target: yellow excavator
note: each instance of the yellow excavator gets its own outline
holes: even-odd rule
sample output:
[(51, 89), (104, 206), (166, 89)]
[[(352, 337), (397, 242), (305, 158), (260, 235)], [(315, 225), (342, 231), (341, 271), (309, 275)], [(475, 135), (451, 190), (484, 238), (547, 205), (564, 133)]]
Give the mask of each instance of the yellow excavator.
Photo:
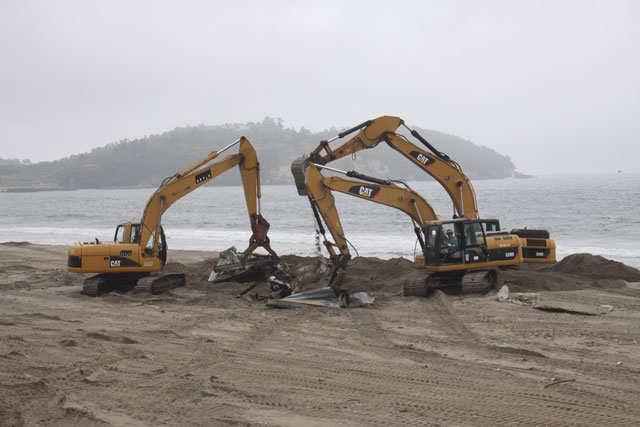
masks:
[[(252, 232), (249, 248), (244, 252), (243, 261), (259, 246), (265, 247), (275, 262), (279, 257), (271, 248), (267, 233), (270, 225), (260, 214), (260, 173), (259, 164), (255, 150), (244, 136), (218, 151), (213, 151), (203, 159), (187, 169), (166, 178), (150, 198), (146, 205), (139, 223), (125, 222), (116, 227), (114, 241), (102, 242), (96, 238), (94, 242), (73, 243), (68, 249), (68, 271), (76, 273), (100, 273), (86, 279), (83, 286), (83, 293), (92, 296), (98, 296), (115, 289), (125, 291), (133, 289), (137, 292), (148, 292), (153, 294), (184, 285), (186, 276), (180, 273), (165, 274), (161, 273), (167, 258), (167, 244), (161, 221), (163, 213), (175, 202), (235, 166), (239, 166)], [(239, 143), (238, 153), (229, 155), (218, 162), (205, 166), (224, 152)]]
[[(501, 232), (498, 220), (479, 219), (475, 193), (470, 181), (462, 171), (459, 165), (424, 139), (418, 132), (406, 126), (400, 118), (385, 116), (363, 123), (321, 143), (310, 155), (294, 160), (291, 168), (299, 194), (308, 196), (321, 232), (323, 231), (321, 216), (330, 230), (336, 243), (325, 241), (332, 263), (327, 280), (329, 284), (337, 280), (343, 273), (350, 256), (331, 194), (331, 190), (339, 191), (397, 208), (411, 216), (423, 253), (416, 256), (416, 266), (431, 271), (424, 285), (417, 285), (417, 289), (405, 289), (406, 294), (426, 294), (428, 289), (438, 286), (460, 285), (463, 292), (471, 292), (488, 288), (497, 280), (495, 267), (517, 264), (521, 262), (555, 262), (555, 243), (541, 234), (544, 230), (520, 230), (537, 238), (529, 242), (538, 246), (528, 259), (523, 256), (523, 243), (518, 235)], [(412, 194), (397, 195), (399, 189), (393, 182), (366, 176), (354, 171), (346, 172), (327, 167), (327, 163), (364, 149), (373, 148), (383, 141), (433, 177), (444, 187), (453, 202), (454, 211), (453, 220), (439, 220), (427, 202), (411, 189), (407, 190)], [(346, 181), (336, 177), (325, 178), (319, 173), (320, 168), (328, 169), (367, 181), (378, 185)], [(400, 126), (405, 126), (413, 136), (425, 145), (430, 151), (426, 151), (409, 141), (404, 135), (395, 133)], [(358, 131), (356, 135), (335, 149), (330, 148), (330, 143)], [(414, 206), (406, 205), (409, 199)], [(447, 248), (441, 247), (448, 240)]]
[[(453, 218), (479, 219), (476, 197), (472, 184), (459, 165), (447, 155), (437, 149), (416, 131), (405, 124), (401, 118), (390, 116), (382, 116), (375, 119), (364, 122), (328, 140), (322, 141), (309, 155), (295, 160), (291, 166), (299, 195), (305, 195), (304, 180), (304, 165), (309, 161), (322, 165), (363, 150), (373, 148), (383, 142), (409, 160), (415, 165), (435, 179), (447, 192), (453, 204)], [(541, 262), (552, 263), (556, 261), (555, 244), (546, 230), (525, 229), (513, 229), (511, 233), (522, 238), (524, 262)], [(414, 137), (423, 144), (427, 150), (414, 144), (404, 135), (397, 132), (400, 127), (404, 127)], [(334, 141), (356, 132), (358, 133), (333, 150), (330, 144)]]
[[(447, 220), (439, 220), (429, 203), (403, 181), (384, 180), (352, 171), (348, 172), (308, 162), (305, 172), (305, 187), (321, 234), (330, 256), (330, 266), (325, 277), (325, 286), (340, 286), (349, 260), (351, 256), (332, 192), (335, 191), (398, 209), (411, 217), (422, 253), (417, 255), (415, 261), (416, 267), (427, 270), (428, 274), (424, 280), (405, 284), (404, 295), (426, 295), (435, 288), (454, 288), (463, 293), (485, 292), (496, 285), (498, 278), (497, 268), (522, 263), (522, 250), (519, 237), (499, 231), (499, 221), (494, 219), (480, 219), (458, 218)], [(322, 169), (356, 178), (361, 181), (345, 179), (336, 176), (326, 177), (321, 173)], [(323, 223), (328, 229), (334, 241), (328, 240)]]

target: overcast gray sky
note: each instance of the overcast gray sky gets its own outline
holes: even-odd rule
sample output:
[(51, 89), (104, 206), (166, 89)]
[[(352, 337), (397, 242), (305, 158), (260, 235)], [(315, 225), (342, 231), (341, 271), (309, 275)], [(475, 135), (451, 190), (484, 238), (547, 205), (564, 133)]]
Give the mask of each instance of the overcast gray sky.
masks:
[(267, 117), (282, 118), (285, 126), (314, 130), (350, 126), (381, 115), (401, 116), (408, 124), (454, 134), (512, 157), (521, 172), (539, 174), (639, 171), (640, 143), (640, 1), (375, 1), (273, 1), (113, 1), (50, 1), (0, 0), (0, 157), (28, 158), (34, 161), (53, 160), (127, 138), (132, 139), (188, 125), (259, 121)]

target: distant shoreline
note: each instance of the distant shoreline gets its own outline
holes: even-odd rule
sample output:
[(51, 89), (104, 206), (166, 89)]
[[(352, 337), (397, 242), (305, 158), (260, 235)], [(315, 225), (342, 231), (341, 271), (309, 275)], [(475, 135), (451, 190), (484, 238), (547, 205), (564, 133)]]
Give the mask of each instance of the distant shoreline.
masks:
[[(9, 193), (22, 193), (39, 192), (62, 191), (89, 190), (106, 190), (123, 189), (127, 190), (132, 189), (137, 189), (158, 188), (146, 185), (141, 186), (113, 187), (86, 188), (74, 187), (18, 187), (0, 188), (0, 192)], [(537, 178), (536, 176), (517, 173), (511, 176), (499, 178), (490, 178), (492, 177), (480, 178), (477, 177), (473, 179), (479, 181), (486, 180), (490, 180), (494, 179), (498, 180), (515, 179), (526, 179)], [(275, 183), (264, 183), (261, 185), (294, 185), (294, 181), (287, 181), (289, 182)], [(212, 186), (220, 186), (241, 185), (243, 183), (239, 182), (235, 184), (219, 184), (213, 183)], [(430, 182), (430, 179), (420, 180), (421, 181)]]
[(77, 188), (66, 188), (50, 187), (46, 188), (30, 187), (26, 187), (24, 188), (9, 188), (1, 189), (0, 192), (13, 193), (21, 193), (34, 192), (55, 191), (68, 191), (77, 190)]

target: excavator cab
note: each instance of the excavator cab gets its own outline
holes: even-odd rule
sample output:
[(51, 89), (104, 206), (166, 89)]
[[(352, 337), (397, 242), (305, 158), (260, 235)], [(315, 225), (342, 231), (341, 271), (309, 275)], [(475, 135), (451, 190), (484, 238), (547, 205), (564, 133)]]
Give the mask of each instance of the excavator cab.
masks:
[(521, 250), (518, 238), (507, 233), (500, 232), (499, 221), (494, 219), (483, 219), (473, 220), (465, 218), (432, 222), (424, 229), (425, 241), (424, 254), (416, 256), (416, 264), (429, 270), (438, 271), (449, 271), (467, 268), (486, 267), (497, 262), (501, 265), (515, 264), (521, 262)]
[(117, 225), (114, 237), (114, 242), (119, 243), (136, 243), (139, 236), (140, 225), (128, 222)]

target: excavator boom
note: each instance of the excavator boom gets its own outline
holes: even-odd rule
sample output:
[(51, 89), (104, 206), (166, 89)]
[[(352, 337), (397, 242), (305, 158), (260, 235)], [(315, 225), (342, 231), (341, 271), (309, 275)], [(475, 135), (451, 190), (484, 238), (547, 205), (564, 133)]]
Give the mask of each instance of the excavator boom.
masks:
[(425, 226), (427, 222), (437, 220), (437, 215), (429, 203), (419, 194), (409, 188), (402, 188), (390, 180), (370, 179), (373, 178), (358, 173), (354, 171), (347, 172), (325, 167), (321, 165), (312, 164), (307, 173), (314, 173), (312, 168), (325, 169), (329, 169), (349, 176), (358, 177), (370, 182), (364, 182), (344, 179), (337, 176), (333, 176), (322, 178), (322, 183), (325, 188), (395, 208), (409, 215), (413, 221), (421, 227)]
[[(474, 219), (479, 218), (475, 193), (469, 179), (462, 171), (459, 165), (445, 154), (439, 151), (416, 131), (406, 126), (403, 120), (397, 117), (389, 116), (383, 116), (365, 122), (338, 135), (330, 140), (322, 141), (309, 155), (309, 160), (323, 165), (362, 150), (376, 147), (380, 142), (384, 142), (431, 176), (443, 186), (449, 195), (454, 205), (456, 216)], [(401, 126), (405, 127), (410, 133), (424, 145), (427, 150), (412, 143), (403, 135), (396, 132)], [(331, 142), (343, 138), (355, 131), (359, 132), (335, 148), (331, 148)], [(296, 179), (299, 194), (304, 195), (304, 189), (300, 180)]]

